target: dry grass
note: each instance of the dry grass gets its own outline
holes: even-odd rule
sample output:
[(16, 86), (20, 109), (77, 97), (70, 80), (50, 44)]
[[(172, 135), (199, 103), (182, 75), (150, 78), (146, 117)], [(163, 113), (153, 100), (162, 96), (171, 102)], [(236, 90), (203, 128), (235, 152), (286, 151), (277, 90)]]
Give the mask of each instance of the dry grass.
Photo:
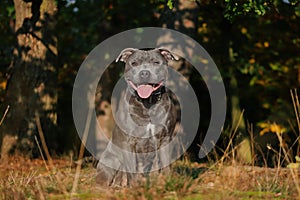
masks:
[[(116, 188), (102, 189), (97, 187), (95, 183), (95, 178), (96, 170), (91, 166), (82, 168), (79, 178), (76, 192), (72, 194), (73, 183), (76, 172), (76, 167), (68, 160), (53, 160), (53, 165), (56, 171), (49, 171), (45, 166), (43, 160), (29, 160), (19, 157), (13, 157), (0, 164), (0, 199), (106, 199), (210, 199), (297, 199), (299, 194), (296, 187), (300, 184), (298, 174), (298, 169), (290, 169), (284, 168), (276, 169), (255, 167), (251, 166), (227, 165), (226, 164), (209, 166), (207, 164), (187, 163), (179, 161), (172, 165), (172, 170), (169, 175), (156, 175), (138, 185), (133, 186), (129, 188)], [(57, 180), (57, 175), (67, 191), (64, 191)]]
[[(300, 179), (299, 168), (284, 168), (280, 166), (283, 161), (292, 162), (289, 154), (290, 150), (283, 143), (282, 134), (276, 133), (280, 144), (280, 151), (277, 152), (278, 164), (276, 168), (258, 167), (254, 166), (254, 160), (251, 165), (240, 165), (235, 158), (235, 154), (236, 146), (233, 145), (233, 139), (237, 129), (233, 129), (233, 133), (227, 148), (223, 151), (223, 156), (218, 158), (212, 162), (203, 164), (195, 163), (191, 163), (185, 160), (174, 163), (168, 175), (158, 174), (152, 176), (129, 188), (98, 188), (95, 182), (96, 169), (93, 168), (91, 164), (84, 167), (75, 165), (72, 159), (67, 158), (63, 159), (52, 159), (48, 152), (45, 159), (30, 160), (23, 157), (12, 157), (5, 160), (0, 160), (0, 200), (12, 199), (16, 200), (21, 199), (113, 199), (136, 199), (141, 200), (146, 199), (150, 200), (161, 199), (183, 199), (187, 200), (198, 199), (212, 200), (241, 199), (300, 199)], [(298, 136), (300, 131), (300, 107), (297, 94), (293, 92), (293, 99), (298, 127)], [(252, 144), (250, 148), (254, 148), (253, 139), (253, 132), (249, 130)], [(40, 138), (43, 138), (42, 130), (39, 130)], [(45, 145), (42, 145), (44, 152), (47, 152)], [(37, 124), (39, 127), (39, 120), (37, 115)], [(41, 156), (44, 157), (41, 149)]]

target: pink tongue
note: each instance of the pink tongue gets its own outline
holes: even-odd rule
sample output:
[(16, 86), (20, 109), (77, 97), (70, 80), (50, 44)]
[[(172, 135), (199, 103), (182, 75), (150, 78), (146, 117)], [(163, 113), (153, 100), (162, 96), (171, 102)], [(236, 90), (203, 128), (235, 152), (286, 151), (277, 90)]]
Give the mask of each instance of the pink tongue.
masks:
[(138, 86), (137, 90), (138, 94), (141, 98), (147, 98), (151, 95), (154, 90), (152, 86), (148, 85), (142, 85)]

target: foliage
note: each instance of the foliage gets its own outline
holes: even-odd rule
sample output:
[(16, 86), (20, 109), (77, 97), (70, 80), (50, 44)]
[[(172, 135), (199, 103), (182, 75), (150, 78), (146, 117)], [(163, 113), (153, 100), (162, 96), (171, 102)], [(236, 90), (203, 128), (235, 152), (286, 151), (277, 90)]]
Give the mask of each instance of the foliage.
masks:
[(286, 166), (289, 168), (295, 169), (299, 169), (300, 167), (300, 157), (299, 156), (295, 156), (296, 163), (290, 163)]
[[(14, 9), (13, 2), (8, 0), (5, 0), (0, 2), (0, 36), (1, 40), (0, 47), (0, 61), (1, 59), (0, 66), (0, 103), (1, 101), (2, 103), (5, 90), (7, 83), (6, 78), (7, 80), (7, 73), (9, 70), (12, 54), (14, 46), (13, 47), (14, 39), (14, 31), (12, 25), (11, 27), (11, 23), (14, 18)], [(4, 109), (6, 108), (1, 108)]]
[(268, 123), (262, 122), (258, 124), (258, 126), (263, 129), (259, 132), (260, 135), (264, 135), (265, 133), (269, 133), (269, 132), (277, 134), (282, 134), (286, 132), (286, 129), (280, 125), (275, 123), (269, 124), (271, 123)]
[[(225, 82), (229, 101), (233, 95), (239, 100), (240, 106), (244, 111), (246, 121), (250, 124), (252, 137), (251, 146), (256, 147), (258, 142), (264, 155), (260, 164), (269, 164), (269, 157), (275, 158), (277, 168), (238, 167), (233, 164), (236, 147), (232, 147), (234, 137), (228, 142), (225, 136), (219, 142), (221, 147), (227, 147), (221, 159), (217, 159), (213, 166), (205, 166), (205, 170), (198, 164), (183, 163), (172, 168), (172, 176), (159, 177), (143, 185), (138, 185), (131, 188), (120, 188), (116, 190), (98, 191), (94, 181), (95, 171), (92, 167), (84, 168), (80, 176), (78, 191), (73, 196), (81, 199), (106, 198), (116, 199), (141, 198), (156, 199), (160, 198), (173, 199), (183, 198), (188, 199), (249, 199), (253, 198), (264, 199), (280, 198), (285, 199), (296, 199), (300, 192), (300, 184), (294, 169), (299, 169), (299, 143), (299, 96), (290, 97), (289, 89), (300, 88), (300, 0), (225, 0), (221, 1), (203, 0), (188, 1), (182, 0), (139, 1), (135, 0), (57, 0), (58, 12), (56, 18), (56, 34), (58, 41), (58, 87), (59, 93), (58, 106), (59, 146), (50, 150), (52, 155), (68, 154), (70, 149), (76, 153), (79, 145), (73, 141), (77, 134), (72, 121), (71, 105), (72, 87), (78, 68), (89, 52), (99, 43), (112, 35), (131, 28), (146, 26), (156, 26), (176, 29), (194, 38), (208, 51), (220, 69)], [(15, 157), (0, 163), (0, 198), (39, 199), (60, 199), (69, 198), (75, 172), (72, 161), (74, 153), (71, 153), (71, 158), (66, 161), (54, 160), (55, 169), (50, 170), (46, 160), (27, 160), (23, 157), (19, 158)], [(17, 41), (14, 29), (15, 14), (13, 0), (0, 0), (0, 103), (4, 99), (11, 72), (11, 66)], [(200, 97), (204, 94), (199, 75), (192, 73), (190, 79)], [(1, 103), (0, 126), (5, 122), (5, 109)], [(292, 170), (280, 168), (285, 161)], [(232, 78), (236, 79), (236, 89), (231, 86)], [(228, 125), (233, 117), (228, 114)], [(251, 163), (257, 162), (255, 155)], [(231, 166), (223, 166), (227, 161)]]
[(167, 7), (168, 5), (169, 9), (173, 9), (173, 1), (172, 0), (168, 0), (167, 3)]
[[(224, 79), (229, 97), (235, 95), (240, 101), (241, 109), (245, 110), (245, 117), (248, 122), (255, 125), (255, 137), (259, 138), (260, 124), (265, 124), (269, 122), (276, 123), (286, 130), (287, 134), (295, 127), (294, 117), (290, 115), (292, 109), (289, 89), (299, 87), (300, 77), (299, 67), (300, 59), (300, 40), (299, 36), (300, 30), (300, 3), (296, 0), (245, 0), (239, 1), (235, 0), (213, 1), (209, 0), (183, 1), (172, 0), (162, 1), (139, 1), (119, 0), (115, 1), (105, 0), (95, 1), (89, 0), (85, 1), (79, 0), (57, 0), (58, 7), (56, 33), (58, 41), (58, 87), (59, 93), (58, 108), (59, 112), (58, 121), (60, 133), (67, 138), (74, 138), (76, 134), (72, 121), (71, 104), (72, 87), (78, 68), (88, 53), (100, 42), (115, 34), (128, 29), (143, 26), (162, 26), (177, 29), (182, 32), (189, 35), (199, 42), (210, 54), (219, 68)], [(15, 13), (12, 1), (4, 0), (0, 2), (0, 56), (1, 60), (0, 67), (0, 101), (3, 101), (6, 86), (14, 49), (16, 41), (16, 37), (13, 27)], [(234, 76), (237, 81), (237, 92), (234, 92), (230, 85), (230, 80)], [(195, 87), (200, 87), (198, 82), (200, 78), (195, 76), (191, 78)], [(74, 143), (65, 145), (71, 148), (76, 148)], [(61, 152), (66, 152), (62, 148)]]
[(240, 15), (254, 14), (255, 15), (263, 15), (265, 14), (267, 10), (268, 2), (263, 0), (257, 0), (259, 1), (253, 0), (243, 1), (239, 1), (225, 0), (226, 4), (226, 8), (227, 12), (225, 13), (225, 17), (229, 19), (232, 19)]

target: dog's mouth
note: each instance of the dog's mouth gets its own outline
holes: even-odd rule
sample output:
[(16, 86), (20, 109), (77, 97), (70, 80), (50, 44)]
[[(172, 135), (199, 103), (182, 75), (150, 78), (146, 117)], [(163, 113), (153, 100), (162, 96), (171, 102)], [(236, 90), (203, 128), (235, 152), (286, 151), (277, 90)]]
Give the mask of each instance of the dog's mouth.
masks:
[(128, 82), (131, 86), (137, 93), (139, 96), (140, 97), (144, 99), (149, 98), (153, 92), (160, 88), (163, 84), (163, 81), (161, 81), (158, 83), (150, 83), (138, 84), (134, 84), (132, 81), (128, 80)]

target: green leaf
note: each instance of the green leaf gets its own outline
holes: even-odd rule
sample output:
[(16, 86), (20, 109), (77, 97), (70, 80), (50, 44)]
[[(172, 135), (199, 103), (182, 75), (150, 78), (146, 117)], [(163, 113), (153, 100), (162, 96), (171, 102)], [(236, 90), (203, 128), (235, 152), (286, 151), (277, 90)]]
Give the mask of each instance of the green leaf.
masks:
[(295, 7), (295, 15), (299, 17), (300, 17), (300, 6), (296, 6), (298, 7)]
[(5, 9), (7, 9), (8, 15), (10, 18), (14, 13), (15, 9), (14, 6), (9, 6)]
[(255, 85), (258, 79), (257, 77), (253, 77), (250, 81), (249, 85), (250, 83), (250, 87), (251, 86)]
[(169, 9), (173, 9), (173, 0), (168, 0), (167, 5), (169, 8)]

